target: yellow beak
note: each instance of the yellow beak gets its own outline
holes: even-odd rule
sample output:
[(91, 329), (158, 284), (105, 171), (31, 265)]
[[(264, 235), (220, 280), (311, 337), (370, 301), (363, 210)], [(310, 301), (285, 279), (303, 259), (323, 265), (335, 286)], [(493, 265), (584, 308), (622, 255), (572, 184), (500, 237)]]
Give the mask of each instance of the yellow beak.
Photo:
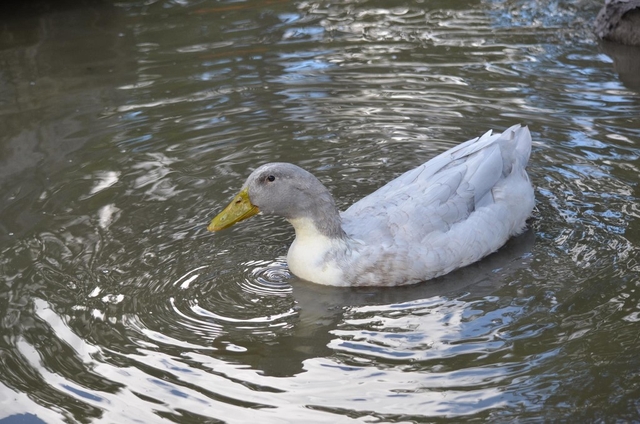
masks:
[(211, 222), (207, 228), (210, 231), (219, 231), (227, 228), (236, 223), (251, 217), (259, 212), (259, 208), (251, 203), (248, 193), (248, 188), (244, 188), (225, 209), (216, 216)]

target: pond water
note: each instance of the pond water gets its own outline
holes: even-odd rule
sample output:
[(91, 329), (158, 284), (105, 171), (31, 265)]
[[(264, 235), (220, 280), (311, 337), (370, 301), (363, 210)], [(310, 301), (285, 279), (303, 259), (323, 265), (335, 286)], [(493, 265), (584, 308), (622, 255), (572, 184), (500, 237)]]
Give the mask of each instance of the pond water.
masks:
[[(590, 28), (600, 6), (596, 0), (437, 0), (199, 1), (181, 0), (53, 2), (41, 0), (1, 6), (0, 62), (0, 423), (116, 422), (247, 423), (541, 421), (608, 422), (640, 420), (640, 266), (639, 262), (640, 50), (596, 42)], [(261, 162), (292, 161), (313, 172), (330, 188), (342, 209), (399, 174), (488, 129), (501, 131), (515, 123), (528, 125), (535, 139), (529, 172), (536, 189), (537, 206), (528, 231), (485, 260), (441, 278), (409, 287), (386, 289), (340, 289), (313, 285), (290, 275), (284, 258), (294, 231), (281, 219), (256, 217), (222, 233), (207, 233), (206, 225)]]

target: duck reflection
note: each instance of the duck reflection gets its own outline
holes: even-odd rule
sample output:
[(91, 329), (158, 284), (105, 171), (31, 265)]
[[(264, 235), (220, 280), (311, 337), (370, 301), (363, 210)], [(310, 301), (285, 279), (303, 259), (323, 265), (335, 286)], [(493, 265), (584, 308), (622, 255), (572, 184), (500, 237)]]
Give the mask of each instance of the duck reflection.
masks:
[[(403, 321), (417, 326), (425, 318), (418, 315), (434, 312), (436, 306), (450, 314), (460, 314), (453, 320), (464, 319), (463, 315), (469, 313), (471, 301), (486, 298), (517, 279), (517, 271), (528, 266), (532, 259), (530, 255), (535, 239), (534, 231), (530, 229), (522, 235), (508, 242), (502, 249), (479, 262), (437, 279), (411, 286), (390, 288), (335, 288), (296, 280), (291, 282), (299, 316), (291, 332), (269, 342), (252, 344), (248, 351), (235, 358), (268, 375), (279, 376), (291, 376), (305, 371), (305, 360), (317, 357), (327, 357), (346, 351), (341, 347), (355, 334), (367, 338), (366, 328), (385, 327), (378, 322), (380, 317), (391, 317), (418, 312), (412, 319)], [(443, 331), (442, 327), (421, 329), (428, 339), (430, 332)], [(395, 332), (411, 331), (411, 328), (388, 329)], [(351, 334), (342, 334), (342, 329), (352, 329)], [(444, 325), (450, 325), (452, 319), (448, 317)], [(367, 354), (376, 355), (371, 349)]]

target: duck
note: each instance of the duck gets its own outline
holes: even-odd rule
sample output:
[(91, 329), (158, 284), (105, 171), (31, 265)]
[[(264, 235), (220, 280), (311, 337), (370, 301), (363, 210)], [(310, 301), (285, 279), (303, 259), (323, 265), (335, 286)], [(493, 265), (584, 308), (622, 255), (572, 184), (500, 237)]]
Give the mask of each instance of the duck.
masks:
[(596, 17), (594, 30), (597, 36), (602, 39), (622, 44), (633, 46), (640, 46), (640, 0), (605, 0), (605, 4)]
[(341, 212), (329, 190), (311, 173), (294, 164), (281, 162), (263, 164), (251, 173), (237, 195), (208, 225), (208, 231), (220, 231), (257, 214), (283, 216), (295, 229), (295, 237), (288, 250), (287, 265), (295, 276), (317, 284), (346, 287), (372, 286), (389, 287), (413, 284), (432, 279), (473, 263), (496, 251), (511, 238), (523, 232), (534, 207), (534, 190), (526, 170), (532, 146), (531, 135), (527, 127), (517, 124), (496, 135), (491, 131), (453, 147), (419, 166), (404, 173)]

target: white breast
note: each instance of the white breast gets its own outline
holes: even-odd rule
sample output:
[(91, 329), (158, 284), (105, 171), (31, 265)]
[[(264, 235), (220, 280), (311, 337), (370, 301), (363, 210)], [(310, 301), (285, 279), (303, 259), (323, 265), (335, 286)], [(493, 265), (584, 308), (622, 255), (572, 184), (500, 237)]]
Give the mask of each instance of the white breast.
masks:
[(338, 257), (345, 254), (347, 247), (343, 241), (329, 238), (320, 233), (312, 222), (307, 218), (289, 220), (296, 230), (296, 237), (289, 249), (287, 259), (289, 269), (297, 276), (303, 279), (324, 285), (343, 286), (350, 285), (343, 279), (343, 272), (337, 264)]

